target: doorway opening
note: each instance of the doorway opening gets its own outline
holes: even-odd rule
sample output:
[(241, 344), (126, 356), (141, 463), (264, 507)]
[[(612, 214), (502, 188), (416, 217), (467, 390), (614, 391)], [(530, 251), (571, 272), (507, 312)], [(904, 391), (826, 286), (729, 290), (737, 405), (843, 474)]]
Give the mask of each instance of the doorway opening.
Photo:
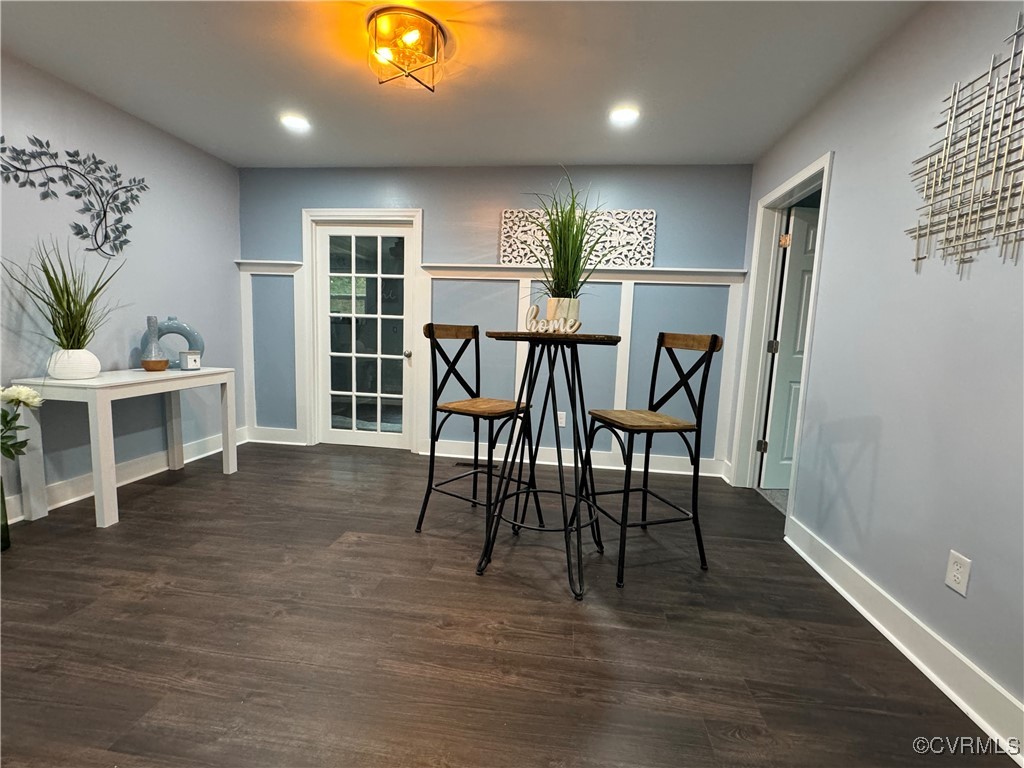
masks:
[(307, 382), (311, 442), (412, 450), (416, 414), (414, 376), (417, 370), (412, 352), (415, 337), (416, 293), (415, 281), (421, 254), (421, 213), (417, 210), (341, 210), (307, 209), (304, 213), (304, 250), (308, 265), (309, 326)]
[(771, 339), (767, 343), (770, 364), (767, 380), (763, 428), (758, 444), (760, 459), (758, 489), (765, 498), (784, 514), (787, 510), (796, 435), (797, 407), (800, 401), (803, 361), (806, 350), (808, 321), (821, 196), (820, 188), (799, 201), (785, 212), (785, 231), (780, 235), (778, 263), (775, 280)]
[(754, 488), (774, 497), (778, 507), (791, 515), (799, 477), (799, 445), (812, 348), (816, 297), (818, 288), (833, 154), (829, 152), (760, 198), (757, 202), (736, 415), (731, 456), (731, 473), (727, 478), (734, 486)]

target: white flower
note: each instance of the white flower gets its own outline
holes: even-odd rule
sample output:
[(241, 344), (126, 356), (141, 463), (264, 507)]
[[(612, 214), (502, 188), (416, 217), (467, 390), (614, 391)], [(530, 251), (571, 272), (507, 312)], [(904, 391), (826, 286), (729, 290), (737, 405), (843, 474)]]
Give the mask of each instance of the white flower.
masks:
[(30, 408), (37, 408), (44, 402), (39, 393), (30, 387), (18, 385), (0, 389), (0, 400), (16, 405), (24, 405)]

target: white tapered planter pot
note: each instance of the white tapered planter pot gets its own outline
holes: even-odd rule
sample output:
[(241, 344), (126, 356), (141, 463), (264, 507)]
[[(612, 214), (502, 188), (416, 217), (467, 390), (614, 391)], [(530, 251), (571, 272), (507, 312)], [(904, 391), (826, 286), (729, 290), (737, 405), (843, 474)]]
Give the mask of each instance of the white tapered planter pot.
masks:
[(101, 369), (101, 364), (98, 358), (87, 349), (81, 349), (69, 350), (61, 349), (54, 352), (50, 357), (47, 364), (47, 373), (52, 378), (68, 380), (79, 379), (89, 379), (97, 376)]

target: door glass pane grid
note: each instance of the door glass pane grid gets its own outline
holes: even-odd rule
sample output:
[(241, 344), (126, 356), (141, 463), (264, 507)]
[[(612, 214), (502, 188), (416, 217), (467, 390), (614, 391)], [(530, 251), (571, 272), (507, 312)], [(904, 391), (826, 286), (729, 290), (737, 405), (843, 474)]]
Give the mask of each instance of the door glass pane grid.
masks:
[[(332, 238), (330, 309), (333, 341), (335, 323), (343, 323), (336, 330), (349, 338), (332, 345), (331, 358), (332, 372), (330, 388), (334, 428), (370, 432), (401, 433), (404, 367), (403, 343), (404, 309), (404, 237), (355, 236)], [(347, 390), (335, 389), (337, 384), (350, 377)], [(336, 349), (342, 349), (350, 354), (337, 354)], [(336, 258), (340, 251), (346, 258)]]

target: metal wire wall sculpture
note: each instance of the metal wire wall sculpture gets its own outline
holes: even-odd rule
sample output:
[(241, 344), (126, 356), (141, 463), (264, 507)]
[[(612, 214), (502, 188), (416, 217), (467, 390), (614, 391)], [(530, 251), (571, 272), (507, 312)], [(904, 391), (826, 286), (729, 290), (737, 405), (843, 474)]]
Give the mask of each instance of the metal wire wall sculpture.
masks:
[(914, 260), (917, 270), (928, 257), (939, 256), (945, 264), (955, 264), (960, 277), (978, 252), (995, 245), (1003, 261), (1018, 264), (1024, 235), (1024, 58), (1024, 14), (1019, 14), (1015, 31), (1006, 40), (1012, 50), (1006, 59), (994, 54), (989, 70), (966, 84), (955, 83), (943, 109), (944, 121), (935, 127), (944, 133), (926, 155), (914, 161), (910, 176), (924, 201), (918, 226), (906, 231), (916, 242)]

